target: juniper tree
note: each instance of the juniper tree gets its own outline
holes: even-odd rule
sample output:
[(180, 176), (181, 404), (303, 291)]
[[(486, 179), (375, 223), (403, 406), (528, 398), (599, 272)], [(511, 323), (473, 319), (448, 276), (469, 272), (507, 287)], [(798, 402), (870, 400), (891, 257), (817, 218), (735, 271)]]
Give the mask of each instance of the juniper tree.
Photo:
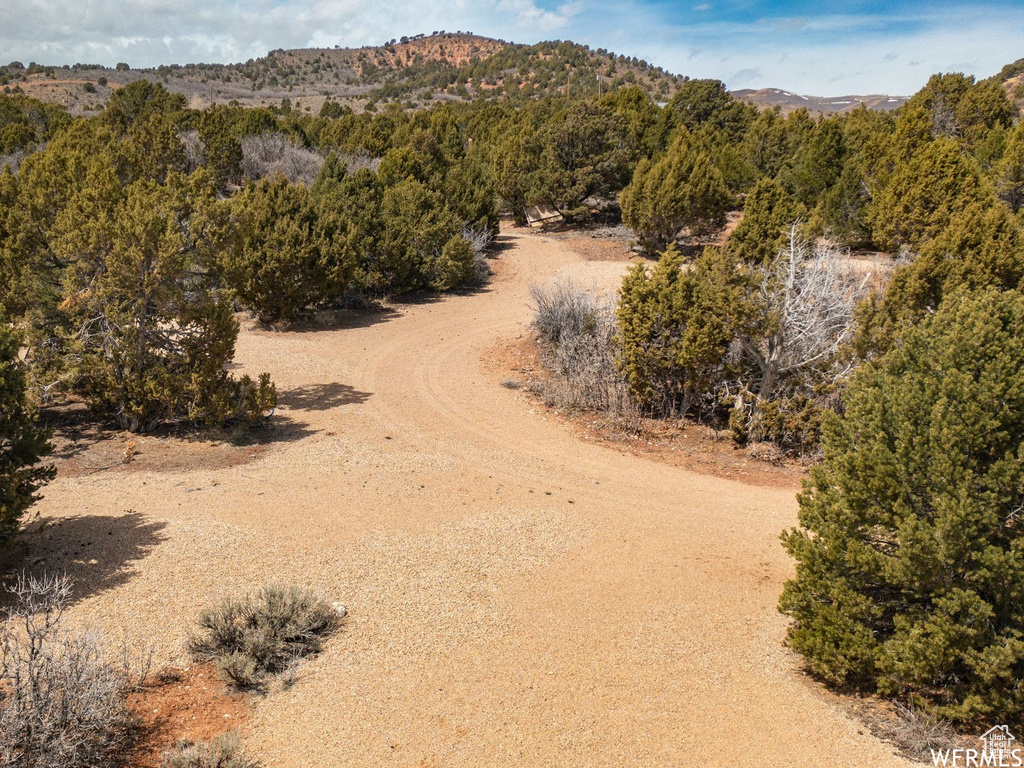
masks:
[(1007, 141), (1003, 155), (995, 169), (996, 187), (999, 198), (1008, 206), (1013, 213), (1018, 213), (1024, 206), (1024, 121), (1016, 127)]
[(1024, 282), (1024, 235), (1017, 220), (1001, 205), (986, 205), (974, 202), (952, 217), (948, 227), (935, 238), (922, 246), (921, 251), (913, 260), (895, 269), (884, 293), (875, 294), (857, 309), (858, 327), (855, 342), (857, 353), (864, 358), (875, 357), (891, 348), (906, 328), (937, 309), (943, 297), (961, 288), (976, 289), (992, 286), (1003, 290), (1020, 288)]
[(846, 395), (844, 414), (827, 417), (822, 440), (824, 455), (799, 498), (799, 528), (784, 534), (784, 545), (797, 562), (796, 577), (786, 584), (779, 608), (794, 619), (786, 642), (806, 657), (811, 670), (836, 684), (855, 684), (887, 696), (925, 703), (943, 717), (963, 720), (985, 716), (1000, 721), (1024, 713), (1024, 595), (1024, 462), (1024, 295), (990, 288), (974, 292), (958, 291), (946, 297), (936, 312), (906, 332), (900, 345), (856, 373)]
[(643, 408), (664, 413), (685, 412), (724, 378), (726, 356), (733, 341), (758, 315), (755, 295), (757, 278), (727, 250), (708, 248), (689, 270), (682, 269), (682, 259), (674, 247), (669, 247), (650, 273), (643, 264), (635, 266), (624, 278), (619, 294), (617, 313), (621, 350), (620, 367), (632, 397)]
[(977, 163), (963, 153), (955, 140), (941, 137), (924, 145), (905, 162), (898, 163), (884, 188), (873, 199), (869, 214), (875, 243), (885, 250), (896, 251), (905, 246), (917, 251), (927, 240), (935, 237), (945, 229), (956, 212), (973, 202), (992, 204), (995, 194), (982, 179)]
[(0, 322), (0, 556), (5, 553), (18, 529), (23, 514), (37, 498), (35, 494), (39, 487), (53, 476), (53, 468), (40, 466), (38, 461), (51, 451), (46, 432), (36, 425), (26, 397), (26, 377), (23, 363), (19, 358), (19, 339)]
[(355, 268), (355, 256), (349, 241), (350, 232), (339, 215), (318, 205), (307, 186), (290, 184), (285, 177), (278, 175), (249, 185), (234, 201), (240, 225), (240, 237), (233, 247), (223, 250), (220, 257), (226, 280), (244, 307), (250, 310), (263, 323), (294, 319), (303, 312), (342, 295), (349, 283)]
[(636, 232), (647, 253), (658, 253), (674, 240), (682, 228), (687, 227), (693, 235), (705, 234), (723, 225), (732, 196), (706, 145), (684, 135), (657, 161), (642, 160), (635, 170), (631, 183), (621, 193), (621, 203), (624, 222)]
[(46, 391), (72, 391), (86, 398), (93, 410), (131, 431), (147, 431), (170, 419), (217, 425), (236, 418), (251, 423), (274, 406), (275, 394), (268, 378), (234, 380), (224, 369), (232, 358), (239, 326), (232, 315), (230, 298), (217, 284), (215, 254), (225, 248), (234, 235), (226, 204), (213, 198), (212, 180), (205, 173), (187, 177), (171, 173), (165, 186), (145, 178), (119, 189), (106, 183), (103, 195), (86, 185), (56, 214), (40, 264), (52, 258), (54, 278), (28, 316), (34, 379)]
[(752, 265), (762, 265), (770, 263), (787, 247), (791, 227), (805, 216), (805, 208), (793, 200), (784, 187), (777, 180), (765, 178), (759, 181), (746, 197), (743, 218), (728, 240), (729, 248), (746, 263)]

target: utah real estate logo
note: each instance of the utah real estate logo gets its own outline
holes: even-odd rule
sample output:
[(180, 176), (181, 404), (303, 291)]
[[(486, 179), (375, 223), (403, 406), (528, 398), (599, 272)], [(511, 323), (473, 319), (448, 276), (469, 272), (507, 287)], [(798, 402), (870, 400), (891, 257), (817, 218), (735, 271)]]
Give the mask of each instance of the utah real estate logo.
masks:
[(1016, 739), (1007, 725), (995, 725), (978, 738), (982, 743), (982, 749), (966, 749), (960, 748), (941, 750), (932, 749), (931, 753), (934, 766), (947, 766), (951, 768), (1021, 768), (1024, 764), (1024, 748), (1015, 745)]

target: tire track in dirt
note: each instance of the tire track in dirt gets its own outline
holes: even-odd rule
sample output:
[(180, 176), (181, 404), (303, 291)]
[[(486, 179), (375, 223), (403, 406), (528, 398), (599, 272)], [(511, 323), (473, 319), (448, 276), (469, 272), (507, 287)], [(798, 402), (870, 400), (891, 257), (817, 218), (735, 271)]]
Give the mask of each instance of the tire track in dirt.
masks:
[(320, 657), (305, 664), (295, 685), (262, 698), (245, 741), (269, 766), (872, 766), (905, 765), (800, 673), (797, 659), (781, 647), (786, 622), (775, 610), (777, 596), (792, 567), (778, 541), (778, 533), (796, 522), (794, 493), (693, 474), (581, 440), (534, 412), (524, 395), (502, 388), (480, 359), (496, 343), (523, 333), (530, 317), (528, 285), (564, 272), (586, 284), (613, 285), (624, 264), (583, 262), (554, 239), (514, 230), (505, 235), (496, 278), (481, 292), (402, 306), (387, 320), (307, 333), (244, 332), (237, 354), (247, 371), (270, 370), (287, 402), (279, 418), (290, 420), (301, 439), (277, 444), (249, 464), (220, 470), (62, 479), (50, 486), (43, 514), (113, 514), (133, 507), (162, 528), (157, 541), (124, 567), (124, 576), (79, 602), (74, 615), (112, 629), (144, 627), (163, 660), (181, 660), (181, 645), (201, 602), (269, 580), (301, 581), (348, 605), (351, 620)]

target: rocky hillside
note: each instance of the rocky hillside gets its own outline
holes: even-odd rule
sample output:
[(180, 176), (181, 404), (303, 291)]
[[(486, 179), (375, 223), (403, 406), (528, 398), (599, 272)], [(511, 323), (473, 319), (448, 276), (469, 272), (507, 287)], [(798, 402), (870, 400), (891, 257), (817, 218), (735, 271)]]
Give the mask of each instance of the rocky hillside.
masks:
[(1024, 114), (1024, 57), (1003, 67), (1001, 71), (990, 79), (1001, 83), (1010, 98), (1016, 103), (1022, 114)]
[(244, 106), (278, 106), (287, 98), (291, 108), (317, 114), (328, 101), (360, 111), (391, 102), (419, 106), (442, 100), (485, 98), (523, 99), (563, 92), (596, 92), (625, 83), (640, 85), (658, 100), (667, 100), (685, 79), (640, 60), (567, 42), (549, 42), (526, 46), (464, 33), (441, 32), (394, 40), (377, 47), (318, 49), (276, 50), (263, 57), (236, 64), (166, 65), (149, 69), (132, 69), (125, 63), (113, 68), (84, 64), (60, 67), (16, 63), (0, 68), (0, 87), (62, 104), (76, 115), (100, 109), (112, 90), (141, 77), (162, 82), (172, 92), (184, 93), (193, 107), (234, 102)]
[[(546, 42), (533, 45), (521, 45), (462, 32), (440, 31), (392, 40), (378, 47), (275, 50), (260, 58), (233, 64), (176, 64), (147, 69), (131, 69), (127, 63), (110, 68), (86, 64), (59, 67), (15, 62), (0, 68), (0, 88), (64, 105), (75, 115), (101, 109), (112, 90), (141, 77), (162, 82), (170, 91), (184, 94), (193, 108), (236, 102), (243, 106), (280, 106), (286, 98), (291, 109), (317, 114), (330, 101), (329, 109), (373, 110), (394, 101), (407, 106), (424, 106), (436, 101), (483, 98), (519, 100), (567, 92), (594, 93), (628, 83), (639, 85), (659, 101), (667, 101), (686, 78), (641, 60), (568, 42)], [(814, 114), (842, 113), (866, 104), (870, 109), (893, 110), (905, 103), (906, 97), (884, 95), (808, 96), (774, 88), (733, 90), (734, 96), (762, 108), (779, 108), (784, 114), (803, 108)], [(1024, 107), (1024, 60), (1019, 60), (995, 76)]]

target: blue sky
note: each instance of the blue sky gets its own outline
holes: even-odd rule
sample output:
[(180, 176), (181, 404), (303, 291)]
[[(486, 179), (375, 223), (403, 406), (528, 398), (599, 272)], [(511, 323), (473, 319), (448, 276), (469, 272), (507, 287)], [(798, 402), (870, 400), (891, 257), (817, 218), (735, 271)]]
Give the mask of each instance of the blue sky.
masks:
[(984, 78), (1024, 55), (1024, 1), (991, 0), (978, 3), (909, 2), (778, 0), (769, 3), (744, 0), (627, 0), (615, 3), (581, 0), (303, 0), (1, 0), (0, 5), (0, 61), (21, 60), (52, 64), (127, 62), (138, 67), (168, 63), (244, 61), (276, 48), (377, 45), (390, 38), (437, 30), (462, 30), (522, 43), (564, 38), (644, 59), (678, 74), (722, 79), (731, 88), (777, 87), (809, 95), (833, 95), (883, 93), (907, 95), (919, 89), (934, 71), (958, 71)]

